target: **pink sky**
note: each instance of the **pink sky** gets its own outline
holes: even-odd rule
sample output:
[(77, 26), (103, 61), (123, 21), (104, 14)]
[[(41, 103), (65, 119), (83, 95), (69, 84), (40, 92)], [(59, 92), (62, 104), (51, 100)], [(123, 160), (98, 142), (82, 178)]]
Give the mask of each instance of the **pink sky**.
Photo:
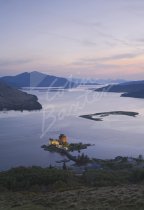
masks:
[(53, 1), (49, 0), (27, 0), (23, 1), (15, 0), (0, 0), (0, 29), (1, 27), (0, 40), (1, 44), (0, 51), (0, 75), (12, 75), (20, 73), (24, 71), (32, 71), (36, 70), (50, 74), (62, 76), (84, 77), (101, 78), (113, 78), (140, 79), (144, 78), (144, 29), (143, 25), (144, 15), (144, 0), (123, 0), (119, 1), (113, 0), (79, 0), (75, 1), (67, 0), (57, 0)]

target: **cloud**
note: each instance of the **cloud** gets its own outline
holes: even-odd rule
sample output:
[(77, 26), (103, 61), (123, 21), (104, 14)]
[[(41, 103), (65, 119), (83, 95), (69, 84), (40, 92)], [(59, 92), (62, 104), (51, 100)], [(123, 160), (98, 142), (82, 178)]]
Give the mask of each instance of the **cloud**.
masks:
[(74, 38), (68, 36), (62, 35), (55, 33), (50, 33), (53, 35), (57, 37), (58, 38), (71, 41), (77, 43), (87, 46), (93, 46), (97, 45), (97, 43), (93, 41), (85, 39), (84, 41), (84, 39)]
[[(99, 36), (102, 40), (100, 41), (107, 46), (112, 47), (118, 45), (120, 45), (126, 47), (133, 47), (132, 43), (126, 40), (113, 35), (107, 32), (107, 28), (106, 28), (101, 24), (103, 23), (97, 22), (92, 22), (94, 23), (88, 22), (77, 21), (79, 24), (91, 27), (92, 26), (96, 26), (93, 32), (95, 32), (96, 36), (95, 37)], [(81, 38), (73, 37), (61, 34), (56, 33), (51, 32), (53, 33), (49, 33), (50, 35), (55, 36), (60, 39), (68, 40), (75, 43), (83, 45), (83, 46), (94, 47), (100, 44), (97, 37), (96, 41), (89, 38), (85, 39)], [(134, 49), (139, 50), (141, 50), (142, 49), (138, 46), (134, 46)]]
[(77, 61), (72, 63), (72, 65), (76, 66), (77, 67), (83, 68), (84, 70), (84, 68), (88, 69), (87, 68), (93, 69), (104, 70), (102, 71), (109, 69), (115, 69), (120, 67), (120, 65), (112, 64), (106, 64), (98, 62), (91, 60), (87, 61), (89, 60), (85, 61)]
[(144, 38), (138, 38), (140, 39), (136, 39), (133, 41), (142, 42), (143, 43), (144, 42)]
[(103, 61), (116, 60), (129, 59), (134, 58), (140, 55), (142, 53), (123, 53), (125, 54), (121, 54), (105, 57), (104, 57), (96, 59), (98, 61)]
[(103, 26), (103, 24), (99, 21), (92, 21), (94, 22), (90, 21), (86, 21), (88, 22), (81, 20), (72, 20), (73, 23), (83, 26), (90, 27), (94, 27), (98, 28)]
[(13, 66), (22, 64), (26, 64), (32, 62), (32, 60), (30, 59), (19, 59), (15, 60), (9, 59), (0, 59), (0, 67)]
[[(102, 62), (110, 61), (119, 60), (128, 59), (135, 58), (143, 53), (123, 53), (125, 54), (120, 54), (111, 56), (96, 58), (85, 58), (79, 59), (79, 60), (72, 63), (72, 64), (77, 65), (97, 65), (98, 63), (104, 61)], [(104, 65), (103, 63), (102, 65)]]

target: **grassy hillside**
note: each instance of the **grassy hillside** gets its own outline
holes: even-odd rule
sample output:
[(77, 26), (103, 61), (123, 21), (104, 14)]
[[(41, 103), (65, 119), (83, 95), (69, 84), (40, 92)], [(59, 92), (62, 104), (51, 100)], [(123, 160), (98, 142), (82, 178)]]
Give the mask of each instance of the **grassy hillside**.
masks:
[(75, 210), (88, 210), (86, 209), (95, 210), (100, 210), (98, 209), (107, 210), (144, 210), (144, 198), (143, 200), (144, 193), (144, 189), (143, 185), (123, 185), (125, 186), (105, 187), (98, 188), (94, 187), (84, 187), (79, 189), (63, 191), (55, 192), (4, 192), (0, 193), (0, 209), (3, 210), (12, 210), (10, 209), (17, 210), (68, 210), (66, 209)]
[(117, 170), (119, 169), (99, 170), (89, 170), (85, 172), (82, 176), (77, 176), (70, 171), (51, 168), (46, 168), (34, 167), (28, 168), (20, 167), (4, 172), (0, 172), (0, 210), (7, 210), (11, 209), (16, 210), (62, 210), (66, 209), (77, 210), (84, 210), (89, 209), (93, 210), (100, 209), (105, 209), (109, 210), (114, 209), (128, 209), (132, 210), (139, 209), (137, 210), (144, 209), (144, 202), (143, 198), (144, 194), (144, 169), (125, 169)]

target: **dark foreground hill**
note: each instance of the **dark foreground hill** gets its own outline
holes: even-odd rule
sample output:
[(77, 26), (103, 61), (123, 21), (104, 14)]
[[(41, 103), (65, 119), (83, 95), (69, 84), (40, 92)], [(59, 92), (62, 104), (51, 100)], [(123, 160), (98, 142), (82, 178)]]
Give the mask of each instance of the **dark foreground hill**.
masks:
[(98, 188), (96, 187), (87, 187), (79, 188), (72, 190), (67, 190), (65, 191), (61, 190), (57, 192), (43, 192), (36, 191), (36, 186), (34, 192), (7, 192), (5, 191), (0, 193), (0, 205), (2, 210), (68, 210), (66, 209), (73, 210), (130, 210), (143, 210), (144, 208), (143, 189), (143, 185), (123, 185), (125, 186), (119, 185), (121, 186), (105, 187)]
[(1, 78), (1, 80), (5, 82), (11, 86), (20, 88), (21, 87), (57, 87), (68, 88), (72, 88), (76, 86), (77, 85), (73, 82), (71, 82), (65, 78), (53, 76), (34, 71), (34, 72), (29, 73), (27, 72), (14, 76), (6, 76)]
[(21, 168), (11, 169), (10, 171), (2, 172), (0, 174), (0, 209), (5, 210), (67, 210), (65, 209), (74, 210), (84, 210), (88, 209), (92, 210), (96, 210), (100, 209), (105, 210), (110, 210), (114, 209), (119, 210), (140, 210), (144, 209), (144, 169), (130, 170), (129, 168), (124, 170), (94, 170), (86, 171), (82, 176), (77, 176), (70, 171), (64, 170), (59, 170), (52, 168), (47, 168), (43, 169), (39, 167), (35, 167), (29, 168), (19, 167)]
[(28, 110), (38, 110), (42, 108), (41, 104), (38, 101), (37, 97), (34, 95), (28, 94), (17, 89), (11, 87), (5, 84), (4, 82), (0, 81), (0, 110), (21, 110), (19, 111)]

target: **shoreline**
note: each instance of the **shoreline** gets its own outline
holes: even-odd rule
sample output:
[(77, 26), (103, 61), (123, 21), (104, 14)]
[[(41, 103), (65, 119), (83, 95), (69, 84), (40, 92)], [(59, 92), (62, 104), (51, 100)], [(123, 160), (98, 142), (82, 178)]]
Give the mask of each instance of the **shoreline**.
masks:
[[(49, 149), (49, 146), (43, 145), (42, 148), (47, 151), (51, 152), (55, 152), (66, 156), (68, 159), (69, 160), (64, 160), (59, 162), (64, 163), (71, 161), (75, 162), (74, 167), (83, 167), (86, 169), (87, 167), (93, 169), (103, 169), (107, 170), (124, 169), (131, 169), (144, 168), (144, 159), (142, 155), (140, 155), (137, 157), (119, 156), (118, 156), (114, 158), (107, 159), (93, 158), (89, 158), (86, 154), (86, 157), (82, 152), (82, 155), (74, 156), (68, 151), (64, 149), (54, 147), (50, 147)], [(68, 167), (71, 168), (71, 166)]]
[(74, 161), (76, 165), (83, 165), (87, 164), (91, 162), (91, 160), (86, 154), (85, 156), (82, 152), (82, 155), (74, 156), (69, 152), (79, 151), (78, 152), (80, 153), (81, 150), (87, 149), (88, 146), (92, 146), (91, 144), (87, 144), (77, 143), (78, 144), (71, 143), (73, 144), (69, 144), (67, 150), (63, 148), (59, 148), (55, 146), (51, 145), (42, 145), (41, 148), (42, 148), (46, 151), (53, 152), (55, 152), (59, 154), (64, 155), (68, 158), (69, 161)]
[[(112, 169), (116, 170), (119, 169), (138, 169), (144, 169), (144, 157), (141, 155), (137, 156), (139, 157), (134, 157), (118, 156), (112, 159), (104, 159), (94, 158), (90, 159), (90, 162), (85, 165), (86, 164), (80, 165), (76, 165), (68, 166), (69, 170), (70, 169), (74, 167), (83, 167), (90, 163), (96, 163), (102, 166), (101, 167), (100, 169), (105, 169), (103, 170)], [(0, 173), (6, 172), (13, 169), (18, 168), (24, 168), (39, 167), (45, 169), (45, 168), (49, 168), (49, 166), (41, 167), (43, 166), (37, 165), (25, 166), (19, 165), (21, 166), (11, 166), (10, 168), (6, 169), (0, 171)], [(60, 166), (54, 166), (50, 164), (53, 168), (58, 169), (60, 169)], [(69, 162), (69, 160), (63, 160), (59, 162)], [(67, 155), (68, 154), (66, 150), (63, 154)], [(74, 160), (75, 161), (76, 156), (72, 156), (75, 157)], [(119, 167), (120, 166), (122, 167)]]

